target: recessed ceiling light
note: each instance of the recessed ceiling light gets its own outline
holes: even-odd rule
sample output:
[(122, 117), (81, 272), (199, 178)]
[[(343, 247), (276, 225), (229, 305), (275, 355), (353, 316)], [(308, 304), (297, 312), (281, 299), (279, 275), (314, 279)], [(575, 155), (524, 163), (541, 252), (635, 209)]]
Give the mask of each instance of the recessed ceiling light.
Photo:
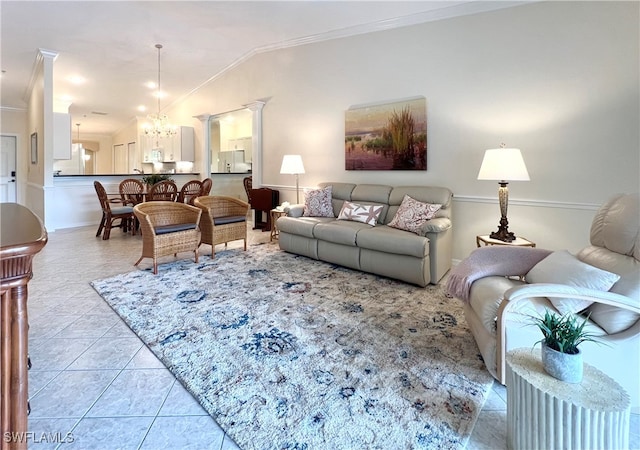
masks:
[(145, 105), (139, 105), (137, 108), (137, 110), (141, 112), (145, 112), (147, 109)]
[(150, 89), (155, 89), (157, 88), (157, 84), (155, 82), (151, 81), (148, 82), (144, 85)]
[(167, 97), (167, 94), (164, 92), (155, 92), (152, 94), (155, 98), (159, 98), (161, 99)]

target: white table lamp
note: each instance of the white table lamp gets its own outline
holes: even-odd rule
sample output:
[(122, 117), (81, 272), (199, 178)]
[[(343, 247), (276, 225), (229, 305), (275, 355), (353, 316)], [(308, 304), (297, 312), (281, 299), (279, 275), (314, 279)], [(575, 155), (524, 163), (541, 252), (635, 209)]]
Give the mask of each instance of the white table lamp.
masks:
[(529, 175), (523, 159), (520, 150), (515, 148), (505, 148), (504, 144), (501, 144), (501, 148), (486, 150), (478, 176), (478, 180), (497, 180), (500, 186), (498, 192), (501, 215), (500, 223), (498, 231), (490, 234), (490, 238), (500, 240), (506, 242), (512, 242), (515, 238), (515, 234), (508, 231), (507, 209), (508, 207), (508, 181), (530, 181)]
[(296, 203), (299, 204), (299, 174), (304, 174), (305, 171), (302, 159), (300, 155), (284, 155), (280, 171), (281, 174), (294, 174), (296, 177)]

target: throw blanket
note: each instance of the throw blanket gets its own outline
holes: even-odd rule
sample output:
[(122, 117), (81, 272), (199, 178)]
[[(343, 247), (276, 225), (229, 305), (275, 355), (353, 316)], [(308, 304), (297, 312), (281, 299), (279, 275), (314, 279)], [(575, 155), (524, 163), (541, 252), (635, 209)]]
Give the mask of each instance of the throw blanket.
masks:
[(446, 288), (449, 294), (468, 303), (471, 286), (474, 281), (489, 276), (523, 276), (540, 261), (550, 254), (550, 250), (527, 247), (505, 246), (487, 246), (475, 250), (465, 259), (453, 268), (449, 276)]

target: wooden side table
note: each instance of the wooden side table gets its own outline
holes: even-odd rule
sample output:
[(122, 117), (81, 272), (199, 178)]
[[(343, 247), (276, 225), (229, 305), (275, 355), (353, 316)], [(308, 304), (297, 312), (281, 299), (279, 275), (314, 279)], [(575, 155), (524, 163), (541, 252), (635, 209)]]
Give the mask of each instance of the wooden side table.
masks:
[(507, 448), (512, 449), (628, 449), (629, 443), (630, 409), (630, 398), (624, 389), (616, 382), (601, 371), (585, 363), (582, 383), (573, 384), (560, 381), (547, 374), (543, 368), (539, 349), (522, 348), (510, 351), (507, 355)]
[(476, 235), (476, 241), (477, 247), (493, 245), (519, 246), (526, 247), (536, 247), (536, 244), (533, 242), (521, 237), (517, 237), (513, 242), (507, 242), (490, 238), (489, 235)]
[(271, 231), (270, 232), (270, 241), (273, 241), (273, 239), (278, 237), (279, 234), (279, 230), (277, 228), (276, 222), (278, 218), (282, 216), (286, 216), (287, 214), (288, 213), (283, 210), (275, 209), (271, 209), (270, 212)]
[(13, 203), (1, 203), (0, 208), (0, 377), (0, 449), (4, 450), (27, 449), (27, 440), (24, 435), (27, 431), (28, 399), (28, 340), (27, 285), (32, 276), (32, 258), (47, 244), (47, 232), (39, 219), (26, 207)]

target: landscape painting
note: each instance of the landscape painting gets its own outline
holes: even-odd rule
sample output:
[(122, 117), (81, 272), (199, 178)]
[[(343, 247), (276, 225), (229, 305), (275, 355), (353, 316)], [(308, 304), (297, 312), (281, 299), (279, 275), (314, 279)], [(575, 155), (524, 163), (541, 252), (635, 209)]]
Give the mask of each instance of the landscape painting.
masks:
[(346, 111), (345, 130), (345, 170), (426, 170), (427, 134), (426, 107), (426, 100), (423, 96), (407, 100), (361, 107), (355, 107)]

